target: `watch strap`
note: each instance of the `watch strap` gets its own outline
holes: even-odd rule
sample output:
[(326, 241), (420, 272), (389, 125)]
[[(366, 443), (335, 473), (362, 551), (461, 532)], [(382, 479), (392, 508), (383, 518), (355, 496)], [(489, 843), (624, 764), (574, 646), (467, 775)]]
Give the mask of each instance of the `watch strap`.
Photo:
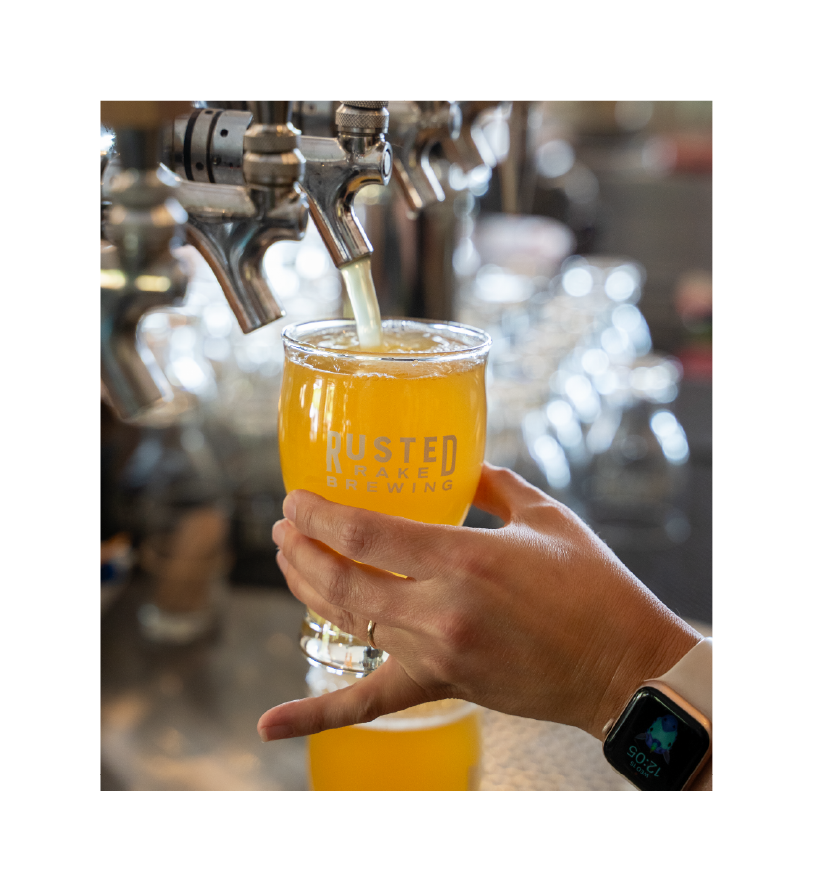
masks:
[(699, 642), (669, 670), (657, 679), (683, 698), (711, 722), (712, 718), (712, 637), (707, 637)]

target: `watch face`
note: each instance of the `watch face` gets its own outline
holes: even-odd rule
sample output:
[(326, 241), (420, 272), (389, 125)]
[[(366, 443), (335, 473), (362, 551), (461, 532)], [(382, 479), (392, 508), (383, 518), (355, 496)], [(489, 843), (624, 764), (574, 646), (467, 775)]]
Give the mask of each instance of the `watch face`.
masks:
[(649, 687), (645, 687), (637, 691), (604, 743), (604, 754), (611, 765), (640, 789), (662, 791), (682, 789), (704, 756), (710, 745), (709, 734), (700, 723), (659, 690)]

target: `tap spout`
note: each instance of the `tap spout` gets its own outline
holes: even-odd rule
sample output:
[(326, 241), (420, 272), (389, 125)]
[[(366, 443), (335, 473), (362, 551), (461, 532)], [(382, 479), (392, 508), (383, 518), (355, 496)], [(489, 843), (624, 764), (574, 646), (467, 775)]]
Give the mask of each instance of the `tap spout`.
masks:
[(145, 313), (158, 307), (181, 304), (184, 298), (187, 278), (184, 270), (174, 257), (153, 258), (138, 269), (129, 268), (117, 245), (103, 243), (101, 260), (101, 377), (114, 408), (124, 421), (137, 421), (158, 403), (173, 401), (172, 389), (152, 354), (139, 340), (137, 334), (138, 324)]
[(362, 187), (372, 184), (387, 185), (392, 171), (392, 150), (385, 137), (388, 124), (388, 114), (385, 102), (343, 102), (336, 111), (337, 137), (302, 136), (302, 147), (305, 165), (302, 183), (313, 220), (335, 265), (341, 267), (370, 255), (373, 248), (355, 214), (353, 203), (355, 196)]
[(279, 201), (271, 208), (268, 194), (258, 190), (243, 194), (250, 202), (251, 212), (242, 218), (236, 214), (231, 220), (223, 213), (208, 218), (204, 213), (195, 214), (191, 209), (187, 226), (187, 241), (197, 248), (214, 273), (243, 332), (249, 333), (283, 316), (284, 311), (277, 302), (262, 271), (263, 259), (268, 248), (279, 240), (301, 240), (307, 225), (308, 213), (306, 201), (298, 189), (284, 203)]
[(430, 152), (435, 145), (445, 139), (454, 139), (460, 134), (461, 114), (456, 102), (442, 102), (412, 101), (391, 103), (389, 138), (393, 148), (395, 178), (401, 188), (411, 214), (416, 215), (423, 210), (444, 200), (445, 194), (442, 186), (430, 163)]

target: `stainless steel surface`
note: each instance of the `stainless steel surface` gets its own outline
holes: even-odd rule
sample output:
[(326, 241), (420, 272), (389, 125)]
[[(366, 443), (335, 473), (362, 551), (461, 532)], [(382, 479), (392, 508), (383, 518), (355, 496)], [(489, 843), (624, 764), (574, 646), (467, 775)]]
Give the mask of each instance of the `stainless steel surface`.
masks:
[[(273, 790), (307, 790), (306, 748), (304, 738), (262, 744), (255, 730), (260, 715), (273, 705), (307, 695), (305, 680), (307, 665), (297, 645), (303, 607), (286, 590), (232, 588), (220, 635), (211, 641), (180, 648), (161, 648), (138, 639), (134, 617), (141, 595), (135, 580), (102, 618), (101, 758), (103, 790)], [(600, 742), (577, 728), (483, 710), (483, 791), (540, 790), (633, 790), (603, 759)], [(706, 635), (711, 627), (694, 623)]]
[(103, 788), (130, 790), (306, 790), (305, 739), (284, 740), (272, 747), (261, 742), (255, 728), (259, 716), (273, 704), (307, 695), (305, 680), (306, 665), (296, 644), (303, 608), (288, 593), (249, 589), (232, 591), (219, 635), (213, 640), (182, 647), (162, 647), (142, 641), (136, 631), (136, 611), (144, 595), (138, 579), (127, 588), (102, 619), (101, 749)]

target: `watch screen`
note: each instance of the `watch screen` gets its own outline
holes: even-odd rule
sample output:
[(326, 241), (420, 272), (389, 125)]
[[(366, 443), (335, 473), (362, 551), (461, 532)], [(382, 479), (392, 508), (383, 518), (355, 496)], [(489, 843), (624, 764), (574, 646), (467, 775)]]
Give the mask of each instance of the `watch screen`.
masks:
[(706, 729), (696, 720), (657, 689), (646, 687), (636, 693), (604, 743), (605, 756), (612, 766), (642, 790), (666, 791), (682, 789), (709, 748), (710, 740)]

